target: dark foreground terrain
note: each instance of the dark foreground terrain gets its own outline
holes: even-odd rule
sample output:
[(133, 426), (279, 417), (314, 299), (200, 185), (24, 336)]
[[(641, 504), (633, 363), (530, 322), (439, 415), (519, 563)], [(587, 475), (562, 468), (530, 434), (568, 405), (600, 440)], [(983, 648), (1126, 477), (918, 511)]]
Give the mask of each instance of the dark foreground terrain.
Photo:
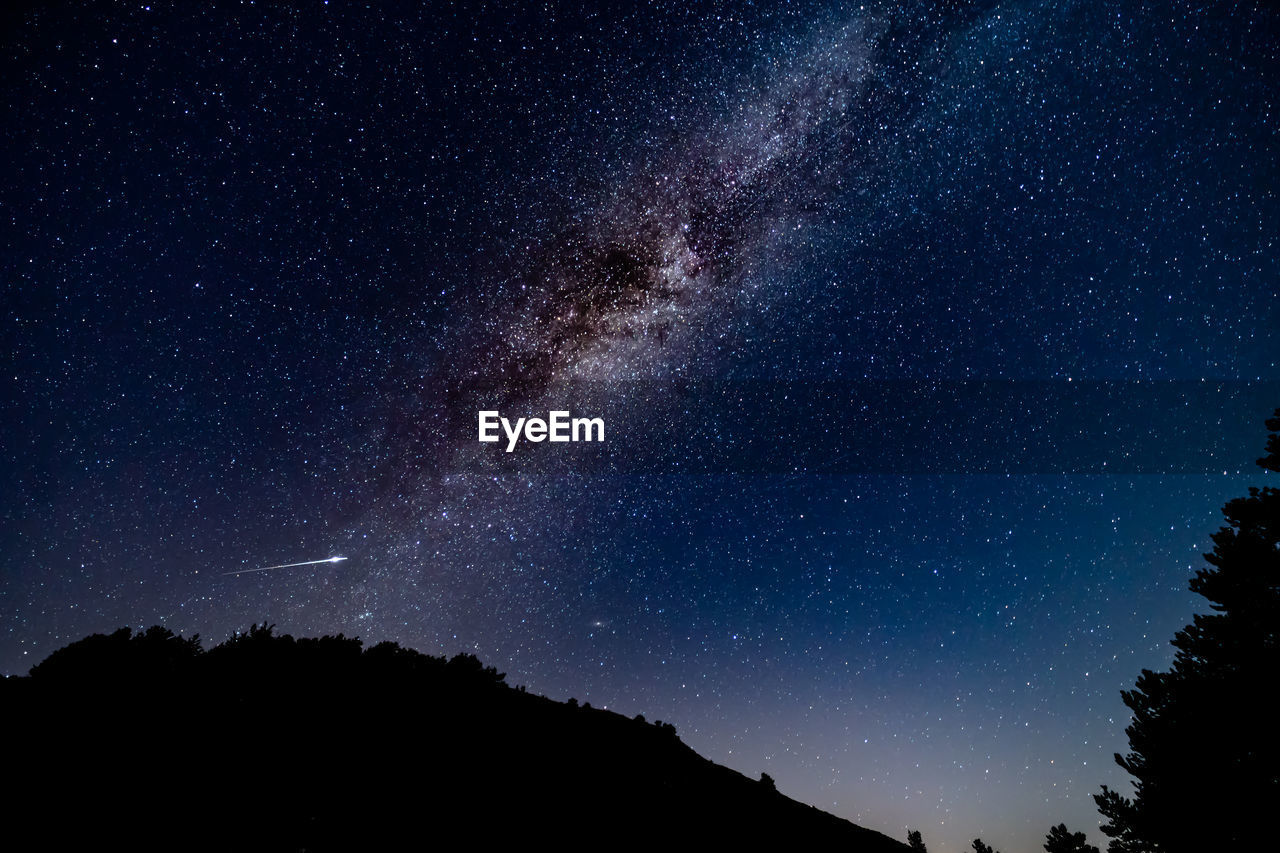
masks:
[(387, 643), (364, 649), (358, 640), (339, 637), (296, 639), (259, 627), (204, 652), (198, 641), (154, 628), (87, 637), (54, 653), (27, 676), (0, 681), (6, 740), (5, 776), (17, 793), (7, 798), (7, 829), (37, 838), (31, 849), (189, 849), (387, 850), (550, 842), (568, 849), (648, 846), (654, 849), (817, 848), (870, 853), (906, 850), (905, 845), (779, 794), (769, 785), (702, 758), (678, 740), (674, 727), (540, 697), (506, 685), (501, 674), (470, 656), (434, 658)]

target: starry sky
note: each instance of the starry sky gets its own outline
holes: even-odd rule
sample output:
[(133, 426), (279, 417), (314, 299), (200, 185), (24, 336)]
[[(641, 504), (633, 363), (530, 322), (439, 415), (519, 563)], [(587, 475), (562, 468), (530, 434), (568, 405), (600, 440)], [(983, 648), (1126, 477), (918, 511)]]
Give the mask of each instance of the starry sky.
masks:
[[(1199, 604), (1186, 588), (1228, 499), (1259, 482), (1264, 417), (1280, 403), (1278, 16), (1261, 5), (1105, 2), (659, 3), (64, 3), (17, 5), (0, 22), (4, 404), (0, 456), (0, 673), (22, 674), (54, 649), (94, 631), (157, 624), (215, 641), (264, 619), (286, 632), (395, 640), (431, 654), (473, 652), (531, 690), (671, 722), (698, 752), (753, 776), (768, 771), (784, 793), (900, 839), (917, 827), (934, 853), (957, 853), (979, 836), (1002, 851), (1035, 850), (1058, 821), (1103, 842), (1091, 793), (1128, 784), (1110, 755), (1125, 748), (1122, 688), (1173, 657), (1168, 641)], [(561, 408), (606, 417), (604, 445), (524, 445), (511, 454), (474, 439), (479, 407), (523, 417)], [(345, 562), (227, 574), (341, 554)]]

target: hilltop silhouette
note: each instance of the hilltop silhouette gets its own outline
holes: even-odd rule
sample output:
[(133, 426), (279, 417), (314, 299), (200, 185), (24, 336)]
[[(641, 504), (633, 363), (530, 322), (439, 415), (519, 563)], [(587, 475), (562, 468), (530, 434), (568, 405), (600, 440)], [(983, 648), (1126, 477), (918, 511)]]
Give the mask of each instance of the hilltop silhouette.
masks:
[(24, 677), (0, 680), (0, 703), (8, 720), (7, 776), (18, 792), (8, 812), (10, 828), (32, 828), (48, 850), (91, 842), (92, 849), (263, 849), (286, 850), (423, 849), (442, 845), (558, 843), (566, 847), (662, 845), (821, 847), (868, 853), (900, 853), (906, 845), (781, 795), (767, 777), (755, 780), (701, 757), (679, 740), (674, 726), (541, 697), (507, 685), (503, 674), (470, 655), (439, 659), (386, 642), (368, 648), (344, 635), (300, 640), (259, 626), (205, 651), (196, 637), (182, 638), (161, 627), (91, 636), (56, 651)]

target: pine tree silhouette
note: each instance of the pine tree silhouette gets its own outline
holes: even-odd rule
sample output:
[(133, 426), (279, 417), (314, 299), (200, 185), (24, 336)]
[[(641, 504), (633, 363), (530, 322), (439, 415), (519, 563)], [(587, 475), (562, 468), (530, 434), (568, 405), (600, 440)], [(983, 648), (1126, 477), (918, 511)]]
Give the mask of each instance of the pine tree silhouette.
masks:
[[(1259, 805), (1280, 803), (1280, 741), (1270, 693), (1280, 667), (1280, 489), (1254, 487), (1247, 497), (1230, 500), (1222, 509), (1228, 525), (1212, 535), (1214, 549), (1204, 557), (1210, 566), (1197, 572), (1189, 588), (1209, 600), (1212, 613), (1193, 615), (1193, 622), (1177, 632), (1172, 642), (1177, 651), (1169, 672), (1143, 671), (1133, 690), (1121, 693), (1134, 718), (1126, 730), (1131, 752), (1115, 760), (1135, 778), (1132, 800), (1104, 786), (1094, 798), (1107, 822), (1101, 830), (1111, 838), (1108, 853), (1180, 853), (1184, 851), (1269, 849), (1270, 810)], [(1280, 408), (1268, 421), (1267, 455), (1256, 462), (1266, 470), (1280, 472)]]
[(1082, 832), (1072, 833), (1063, 823), (1051, 828), (1046, 838), (1044, 849), (1047, 853), (1099, 853), (1098, 848), (1087, 843), (1086, 835)]

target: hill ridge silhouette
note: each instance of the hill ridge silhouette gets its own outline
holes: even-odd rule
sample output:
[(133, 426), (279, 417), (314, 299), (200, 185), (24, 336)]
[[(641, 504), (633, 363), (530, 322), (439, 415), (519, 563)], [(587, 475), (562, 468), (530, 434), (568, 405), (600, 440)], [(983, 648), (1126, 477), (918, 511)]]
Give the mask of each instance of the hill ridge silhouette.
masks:
[(0, 705), (11, 720), (10, 777), (20, 788), (11, 816), (40, 830), (49, 847), (126, 844), (134, 849), (311, 850), (419, 849), (444, 843), (523, 844), (541, 841), (626, 847), (650, 844), (689, 846), (839, 845), (856, 853), (898, 853), (907, 845), (780, 794), (766, 775), (758, 781), (703, 757), (679, 739), (674, 725), (543, 697), (506, 684), (504, 675), (469, 653), (437, 658), (386, 641), (366, 648), (360, 639), (337, 635), (300, 639), (257, 625), (205, 651), (198, 635), (186, 638), (160, 626), (92, 635), (53, 652), (25, 676), (0, 681)]

